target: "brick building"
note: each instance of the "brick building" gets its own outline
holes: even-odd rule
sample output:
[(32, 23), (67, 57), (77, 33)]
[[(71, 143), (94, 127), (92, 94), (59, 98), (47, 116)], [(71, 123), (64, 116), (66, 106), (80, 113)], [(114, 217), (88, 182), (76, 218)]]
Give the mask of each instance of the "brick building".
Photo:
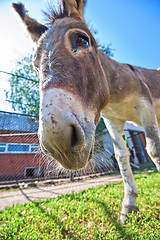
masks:
[(0, 179), (17, 179), (27, 177), (34, 177), (42, 175), (45, 166), (42, 162), (42, 154), (39, 149), (39, 143), (37, 135), (38, 125), (38, 118), (19, 114), (4, 112), (0, 111)]

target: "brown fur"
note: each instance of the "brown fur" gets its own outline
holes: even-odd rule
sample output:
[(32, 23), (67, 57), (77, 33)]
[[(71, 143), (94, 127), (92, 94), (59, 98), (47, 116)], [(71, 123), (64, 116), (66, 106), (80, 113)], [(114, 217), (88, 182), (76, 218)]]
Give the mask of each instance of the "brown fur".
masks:
[[(47, 81), (46, 80), (41, 82), (42, 89), (46, 89), (50, 87), (55, 88), (61, 88), (66, 89), (80, 97), (84, 105), (93, 109), (97, 108), (97, 115), (95, 121), (97, 125), (101, 109), (105, 106), (108, 100), (108, 88), (101, 62), (99, 58), (97, 58), (97, 45), (95, 41), (87, 27), (84, 22), (80, 22), (69, 18), (64, 18), (55, 22), (53, 30), (46, 33), (46, 37), (39, 42), (40, 49), (44, 49), (44, 43), (46, 38), (50, 39), (53, 35), (56, 43), (56, 50), (54, 47), (52, 41), (48, 47), (49, 48), (41, 52), (41, 58), (38, 50), (36, 54), (39, 58), (38, 60), (36, 56), (34, 60), (37, 68), (39, 67), (39, 64), (43, 62), (43, 67), (45, 75), (49, 74), (54, 76), (54, 78)], [(89, 52), (83, 51), (79, 54), (75, 55), (68, 47), (65, 43), (65, 38), (62, 38), (64, 36), (72, 29), (79, 29), (85, 32), (90, 37), (90, 41), (92, 46)], [(48, 68), (48, 59), (51, 55), (49, 64), (51, 68)], [(95, 91), (97, 91), (97, 95), (95, 95)], [(61, 28), (62, 24), (65, 27)], [(62, 40), (57, 40), (61, 37)], [(62, 44), (65, 47), (61, 48)], [(61, 60), (63, 57), (63, 63)], [(72, 65), (72, 68), (68, 67)], [(94, 81), (95, 78), (98, 81)], [(91, 70), (94, 68), (94, 71)], [(49, 50), (52, 49), (52, 51)], [(98, 100), (101, 99), (101, 101)]]

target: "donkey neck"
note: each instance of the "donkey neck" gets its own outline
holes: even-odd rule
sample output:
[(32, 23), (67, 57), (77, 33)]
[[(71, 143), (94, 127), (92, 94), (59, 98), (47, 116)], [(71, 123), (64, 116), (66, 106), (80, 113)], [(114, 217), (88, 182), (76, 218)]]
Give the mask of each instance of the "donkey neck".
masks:
[(133, 92), (134, 93), (137, 89), (137, 84), (138, 84), (134, 70), (135, 69), (131, 65), (119, 63), (113, 60), (106, 54), (101, 51), (99, 51), (99, 56), (105, 75), (109, 90), (109, 103), (117, 103), (123, 101), (129, 94)]

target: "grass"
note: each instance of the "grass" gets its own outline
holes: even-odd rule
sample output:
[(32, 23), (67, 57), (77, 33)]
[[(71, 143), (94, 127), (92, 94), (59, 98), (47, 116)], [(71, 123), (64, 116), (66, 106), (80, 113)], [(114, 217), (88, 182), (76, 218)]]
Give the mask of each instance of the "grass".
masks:
[(158, 173), (153, 173), (149, 174), (142, 174), (136, 177), (136, 182), (139, 192), (139, 197), (137, 200), (137, 205), (141, 211), (137, 215), (132, 214), (126, 224), (122, 227), (119, 223), (119, 220), (121, 208), (121, 204), (123, 197), (123, 183), (110, 184), (105, 186), (102, 186), (75, 194), (61, 196), (57, 199), (38, 201), (27, 204), (17, 205), (0, 212), (0, 239), (26, 240), (61, 239), (72, 239), (76, 240), (81, 239), (86, 240), (129, 239), (138, 239), (151, 240), (160, 239), (160, 178)]

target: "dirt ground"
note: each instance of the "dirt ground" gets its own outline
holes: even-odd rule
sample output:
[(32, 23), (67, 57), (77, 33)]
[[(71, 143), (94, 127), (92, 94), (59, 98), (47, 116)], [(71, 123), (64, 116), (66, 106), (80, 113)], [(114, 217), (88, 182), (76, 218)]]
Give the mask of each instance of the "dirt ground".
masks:
[(35, 188), (27, 188), (28, 186), (27, 184), (22, 186), (20, 184), (19, 189), (12, 191), (4, 191), (0, 192), (0, 210), (3, 210), (4, 208), (14, 206), (12, 205), (27, 203), (40, 199), (50, 199), (55, 198), (61, 195), (66, 194), (76, 193), (82, 191), (82, 190), (86, 190), (90, 188), (94, 188), (100, 185), (104, 185), (116, 182), (122, 181), (122, 179), (120, 175), (115, 175), (117, 176), (106, 176), (89, 179), (82, 179), (81, 181), (69, 182), (63, 182), (63, 184), (58, 184), (58, 185), (53, 183), (48, 185), (44, 184), (37, 184)]

